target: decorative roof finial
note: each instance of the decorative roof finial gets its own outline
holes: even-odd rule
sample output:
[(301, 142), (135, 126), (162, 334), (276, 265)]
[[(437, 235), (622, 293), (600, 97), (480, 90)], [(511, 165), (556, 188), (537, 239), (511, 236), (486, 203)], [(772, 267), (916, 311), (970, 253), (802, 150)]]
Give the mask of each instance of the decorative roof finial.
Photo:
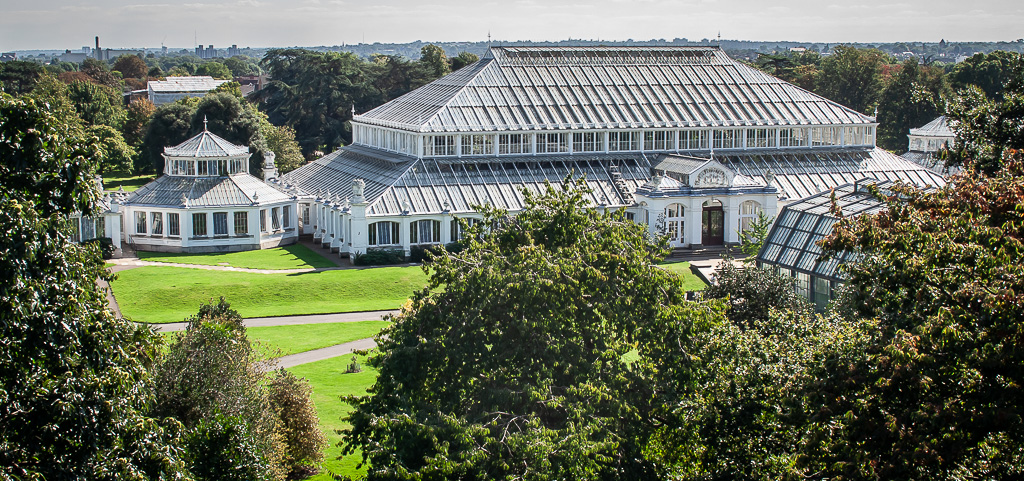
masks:
[(204, 115), (204, 132), (207, 131), (207, 124), (208, 122), (207, 117), (208, 116)]
[(356, 114), (355, 106), (353, 102), (351, 109), (352, 117), (354, 118)]

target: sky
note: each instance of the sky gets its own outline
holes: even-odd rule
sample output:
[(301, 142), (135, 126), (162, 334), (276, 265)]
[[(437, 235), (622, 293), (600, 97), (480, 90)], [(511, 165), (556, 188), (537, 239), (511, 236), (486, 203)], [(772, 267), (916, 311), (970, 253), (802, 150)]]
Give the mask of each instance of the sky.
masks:
[(489, 33), (496, 40), (561, 40), (566, 39), (635, 40), (685, 38), (696, 40), (720, 36), (724, 39), (841, 43), (845, 42), (946, 41), (989, 41), (1014, 40), (1024, 37), (1024, 0), (915, 0), (893, 1), (850, 0), (831, 3), (825, 0), (465, 0), (203, 0), (178, 2), (165, 0), (0, 0), (0, 51), (36, 49), (75, 49), (92, 44), (98, 34), (103, 48), (128, 48), (151, 47), (191, 48), (197, 43), (223, 48), (236, 43), (239, 47), (274, 47), (334, 45), (358, 43), (428, 41), (483, 41)]

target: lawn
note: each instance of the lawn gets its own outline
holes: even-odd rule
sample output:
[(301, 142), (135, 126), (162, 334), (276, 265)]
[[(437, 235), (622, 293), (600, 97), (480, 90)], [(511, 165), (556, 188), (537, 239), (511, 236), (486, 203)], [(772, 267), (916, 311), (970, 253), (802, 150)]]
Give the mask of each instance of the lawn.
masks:
[(133, 191), (153, 180), (156, 177), (152, 175), (132, 176), (124, 176), (124, 174), (112, 174), (103, 178), (103, 189), (109, 191), (115, 191), (122, 187), (127, 192)]
[(140, 259), (146, 261), (215, 266), (219, 265), (243, 268), (262, 269), (295, 269), (337, 267), (337, 265), (302, 244), (294, 244), (289, 246), (277, 248), (218, 254), (163, 253), (139, 251), (138, 255)]
[[(260, 327), (252, 327), (247, 329), (248, 337), (252, 340), (261, 342), (272, 351), (270, 355), (274, 357), (300, 353), (372, 337), (391, 323), (384, 321), (360, 321), (358, 322), (347, 322)], [(162, 333), (169, 344), (182, 331)]]
[(689, 262), (672, 262), (662, 264), (659, 266), (682, 277), (685, 288), (688, 291), (701, 291), (707, 287), (706, 283), (691, 271)]
[(148, 266), (121, 271), (111, 285), (122, 312), (125, 316), (137, 321), (157, 323), (178, 322), (196, 313), (201, 304), (222, 296), (244, 317), (254, 317), (349, 312), (399, 308), (413, 293), (426, 285), (426, 276), (418, 266), (325, 271), (294, 274), (266, 274), (193, 269), (189, 268)]
[(350, 411), (350, 407), (338, 398), (343, 395), (364, 394), (377, 378), (377, 372), (365, 364), (365, 357), (358, 357), (363, 370), (359, 373), (345, 373), (345, 369), (351, 361), (353, 354), (293, 367), (288, 370), (299, 377), (307, 379), (313, 388), (312, 398), (316, 406), (320, 420), (320, 427), (326, 434), (330, 444), (325, 453), (324, 469), (316, 476), (309, 478), (310, 481), (329, 481), (333, 478), (326, 472), (353, 477), (365, 474), (365, 468), (357, 470), (356, 466), (361, 460), (360, 452), (349, 455), (340, 460), (336, 459), (341, 453), (341, 448), (336, 446), (342, 437), (334, 431), (348, 425), (341, 419)]

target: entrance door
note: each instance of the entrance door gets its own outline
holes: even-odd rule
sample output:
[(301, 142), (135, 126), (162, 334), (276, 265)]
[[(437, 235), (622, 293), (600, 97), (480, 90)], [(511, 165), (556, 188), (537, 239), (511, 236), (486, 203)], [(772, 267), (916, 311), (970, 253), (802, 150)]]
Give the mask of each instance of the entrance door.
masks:
[(724, 211), (722, 206), (703, 207), (702, 218), (702, 245), (723, 245), (724, 241)]

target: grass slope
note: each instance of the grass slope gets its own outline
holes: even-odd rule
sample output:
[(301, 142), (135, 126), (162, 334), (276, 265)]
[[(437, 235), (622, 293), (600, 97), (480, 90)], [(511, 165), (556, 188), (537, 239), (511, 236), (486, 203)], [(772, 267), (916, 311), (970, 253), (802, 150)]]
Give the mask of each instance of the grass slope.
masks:
[(178, 322), (196, 313), (201, 304), (222, 296), (244, 317), (254, 317), (364, 311), (399, 308), (413, 293), (426, 285), (426, 276), (418, 266), (348, 270), (340, 270), (291, 274), (264, 274), (169, 267), (140, 267), (119, 272), (111, 286), (123, 314), (136, 321), (157, 323)]
[(322, 431), (326, 434), (330, 444), (325, 453), (324, 469), (317, 475), (308, 479), (312, 481), (329, 481), (333, 478), (326, 472), (353, 477), (365, 474), (366, 469), (357, 469), (356, 465), (361, 461), (361, 453), (356, 453), (337, 460), (342, 450), (337, 445), (341, 438), (335, 431), (348, 425), (341, 420), (350, 411), (350, 407), (339, 399), (342, 395), (364, 394), (377, 378), (377, 372), (365, 364), (365, 357), (358, 357), (363, 369), (361, 373), (344, 373), (345, 369), (351, 361), (353, 354), (339, 357), (293, 367), (288, 370), (297, 376), (307, 379), (313, 388), (312, 398), (316, 406)]
[(214, 254), (190, 254), (178, 253), (138, 252), (139, 259), (146, 261), (216, 266), (220, 265), (243, 268), (262, 269), (292, 269), (336, 267), (337, 265), (302, 244), (294, 244), (289, 246), (270, 249)]
[(700, 291), (706, 288), (707, 284), (700, 278), (691, 271), (689, 262), (672, 262), (668, 263), (660, 264), (661, 267), (682, 277), (685, 288), (688, 291)]
[[(372, 337), (391, 323), (384, 321), (361, 321), (357, 322), (348, 322), (261, 327), (253, 327), (246, 329), (249, 339), (261, 342), (269, 351), (270, 357), (276, 357), (300, 353)], [(174, 342), (183, 331), (161, 333), (168, 344)]]
[(156, 176), (152, 175), (130, 176), (124, 176), (124, 174), (113, 174), (103, 178), (103, 186), (104, 190), (111, 191), (119, 190), (120, 187), (123, 187), (124, 191), (129, 192), (136, 190), (140, 187), (153, 180)]

